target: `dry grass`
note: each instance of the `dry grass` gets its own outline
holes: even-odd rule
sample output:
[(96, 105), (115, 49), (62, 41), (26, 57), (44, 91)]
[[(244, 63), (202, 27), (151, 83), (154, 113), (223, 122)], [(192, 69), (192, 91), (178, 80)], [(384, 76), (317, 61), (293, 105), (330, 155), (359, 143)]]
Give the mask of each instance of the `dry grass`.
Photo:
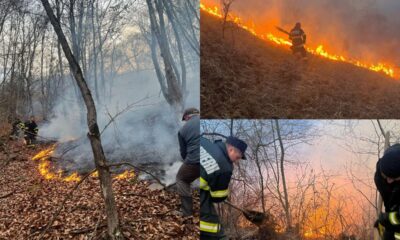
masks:
[(306, 62), (296, 60), (289, 50), (258, 39), (245, 31), (232, 26), (226, 31), (226, 37), (222, 40), (221, 21), (203, 12), (201, 16), (201, 100), (202, 118), (323, 118), (327, 119), (336, 118), (400, 118), (398, 107), (400, 103), (400, 81), (389, 78), (383, 74), (374, 72), (345, 63), (332, 61), (311, 55)]

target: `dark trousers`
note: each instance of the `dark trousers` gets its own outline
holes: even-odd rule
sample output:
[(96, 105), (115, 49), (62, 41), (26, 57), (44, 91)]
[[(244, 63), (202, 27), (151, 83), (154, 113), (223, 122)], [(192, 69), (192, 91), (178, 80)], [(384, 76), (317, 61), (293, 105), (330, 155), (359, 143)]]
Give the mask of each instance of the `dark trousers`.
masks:
[(25, 133), (25, 138), (27, 145), (35, 144), (36, 142), (36, 134), (31, 133), (29, 132), (30, 133)]
[(291, 47), (293, 54), (297, 54), (300, 53), (302, 57), (306, 57), (307, 53), (304, 47), (305, 46), (296, 47), (298, 46), (293, 46)]
[(389, 231), (385, 231), (383, 235), (383, 236), (382, 240), (395, 240), (394, 233), (395, 232)]
[(180, 196), (189, 197), (191, 197), (191, 188), (190, 186), (193, 181), (200, 177), (200, 164), (191, 164), (183, 163), (180, 168), (178, 172), (176, 177), (176, 181), (177, 191)]
[(194, 165), (183, 163), (178, 172), (176, 178), (176, 183), (177, 191), (181, 198), (181, 210), (184, 217), (193, 215), (193, 204), (191, 190), (191, 183), (195, 180), (200, 177), (200, 164), (196, 164)]
[[(221, 224), (220, 219), (216, 210), (209, 191), (208, 191), (201, 189), (200, 192), (200, 239), (203, 240), (224, 239), (225, 235), (224, 230)], [(217, 230), (211, 231), (202, 228), (203, 223), (205, 225), (210, 224), (214, 224), (212, 225), (218, 224)]]
[(202, 232), (200, 234), (200, 240), (220, 240), (224, 238), (222, 237), (216, 236), (212, 236), (206, 235)]

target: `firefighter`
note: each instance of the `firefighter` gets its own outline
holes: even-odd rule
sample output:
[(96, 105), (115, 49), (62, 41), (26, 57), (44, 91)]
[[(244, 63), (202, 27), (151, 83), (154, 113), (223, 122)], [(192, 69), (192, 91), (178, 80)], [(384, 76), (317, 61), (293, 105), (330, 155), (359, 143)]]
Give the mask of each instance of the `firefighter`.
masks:
[(292, 46), (291, 47), (293, 54), (301, 54), (301, 55), (305, 60), (307, 56), (306, 51), (304, 45), (306, 42), (306, 35), (302, 29), (301, 27), (301, 23), (299, 22), (297, 22), (294, 27), (290, 32), (289, 34), (289, 38), (292, 42)]
[(38, 126), (35, 121), (35, 117), (33, 116), (31, 116), (29, 120), (24, 124), (25, 126), (24, 131), (26, 143), (29, 146), (31, 146), (35, 144), (36, 143), (36, 139), (38, 132), (39, 131)]
[(20, 135), (21, 131), (23, 131), (25, 127), (24, 123), (21, 121), (19, 116), (17, 116), (15, 120), (12, 124), (12, 131), (10, 135), (10, 138), (14, 138), (14, 137), (18, 138)]
[(200, 177), (200, 165), (199, 161), (200, 157), (199, 149), (200, 143), (200, 113), (198, 109), (194, 108), (190, 108), (185, 110), (183, 115), (182, 120), (186, 122), (184, 126), (180, 129), (178, 133), (178, 137), (180, 148), (180, 153), (183, 160), (184, 161), (179, 170), (176, 177), (176, 183), (177, 191), (180, 196), (181, 200), (181, 210), (180, 214), (185, 217), (193, 215), (193, 206), (191, 190), (191, 183)]
[(224, 142), (220, 140), (214, 142), (214, 143), (203, 137), (200, 140), (200, 239), (221, 239), (225, 236), (217, 213), (213, 204), (224, 201), (228, 196), (228, 190), (233, 170), (233, 164), (237, 164), (241, 159), (245, 159), (245, 152), (247, 145), (245, 142), (235, 137), (230, 136)]
[(374, 225), (379, 231), (384, 240), (389, 240), (400, 239), (400, 213), (399, 215), (400, 207), (400, 144), (395, 144), (386, 150), (382, 158), (380, 158), (377, 164), (374, 180), (377, 188), (382, 197), (385, 209), (385, 212), (380, 214)]

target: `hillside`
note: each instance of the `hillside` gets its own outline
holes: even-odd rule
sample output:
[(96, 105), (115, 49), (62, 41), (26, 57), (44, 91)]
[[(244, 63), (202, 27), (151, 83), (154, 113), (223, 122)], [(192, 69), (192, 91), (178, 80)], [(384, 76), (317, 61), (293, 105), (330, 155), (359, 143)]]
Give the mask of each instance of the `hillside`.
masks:
[(316, 56), (310, 55), (308, 61), (296, 60), (287, 47), (281, 47), (259, 39), (244, 30), (239, 28), (231, 23), (222, 38), (222, 20), (201, 11), (201, 100), (202, 118), (326, 118), (400, 118), (398, 107), (400, 103), (400, 81), (375, 72), (346, 63), (333, 61)]

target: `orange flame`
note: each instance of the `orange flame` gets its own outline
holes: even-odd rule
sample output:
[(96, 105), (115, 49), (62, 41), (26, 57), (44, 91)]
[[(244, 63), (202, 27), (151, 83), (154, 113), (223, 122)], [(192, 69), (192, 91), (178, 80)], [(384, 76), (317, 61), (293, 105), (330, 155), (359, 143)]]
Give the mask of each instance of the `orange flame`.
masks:
[(39, 163), (38, 168), (38, 169), (41, 175), (47, 180), (59, 178), (61, 174), (56, 174), (51, 172), (50, 169), (50, 162), (46, 160), (43, 160)]
[(129, 171), (127, 170), (122, 173), (114, 177), (114, 179), (119, 180), (130, 178), (134, 177), (135, 175), (134, 171)]
[(99, 175), (98, 171), (96, 171), (91, 175), (94, 177), (98, 177)]
[(55, 149), (56, 145), (55, 144), (53, 145), (47, 149), (41, 151), (32, 158), (32, 160), (37, 160), (48, 159), (53, 153)]
[[(340, 61), (352, 64), (356, 66), (368, 69), (377, 72), (381, 72), (391, 77), (395, 78), (395, 73), (393, 68), (388, 64), (383, 63), (369, 64), (365, 63), (361, 61), (348, 58), (343, 56), (330, 53), (327, 52), (322, 45), (317, 45), (319, 46), (315, 49), (308, 47), (305, 49), (312, 54), (316, 55), (336, 61)], [(228, 15), (229, 20), (237, 24), (241, 28), (247, 31), (261, 39), (269, 41), (279, 45), (283, 45), (292, 46), (291, 42), (285, 39), (276, 36), (271, 33), (262, 34), (255, 31), (254, 24), (249, 25), (244, 23), (241, 18), (232, 14)], [(200, 9), (210, 14), (219, 18), (223, 18), (223, 14), (217, 6), (206, 6), (204, 3), (200, 3)]]
[(79, 173), (75, 172), (70, 175), (62, 179), (65, 181), (68, 182), (77, 182), (81, 180), (81, 177), (77, 174)]
[(51, 171), (50, 157), (52, 156), (56, 147), (56, 143), (48, 148), (41, 151), (32, 158), (32, 160), (39, 161), (38, 168), (39, 172), (43, 177), (44, 179), (49, 180), (60, 180), (68, 182), (76, 182), (81, 180), (81, 178), (78, 173), (75, 172), (69, 175), (70, 176), (63, 177), (63, 171), (59, 170), (55, 173)]
[[(117, 175), (113, 177), (113, 179), (120, 180), (134, 177), (135, 176), (135, 172), (131, 170), (128, 170), (124, 171), (124, 172)], [(98, 171), (96, 171), (91, 175), (94, 177), (99, 177), (99, 175)]]
[[(56, 143), (48, 148), (41, 151), (35, 155), (32, 159), (32, 160), (39, 161), (38, 168), (39, 172), (43, 177), (44, 179), (49, 180), (59, 180), (69, 182), (77, 182), (81, 180), (81, 178), (77, 172), (75, 172), (65, 177), (62, 170), (59, 170), (55, 173), (51, 171), (50, 157), (52, 156), (56, 147)], [(130, 178), (134, 177), (135, 175), (134, 171), (130, 170), (130, 171), (127, 170), (122, 173), (115, 176), (114, 179), (119, 180)], [(91, 175), (94, 177), (98, 177), (98, 171), (96, 171)]]

